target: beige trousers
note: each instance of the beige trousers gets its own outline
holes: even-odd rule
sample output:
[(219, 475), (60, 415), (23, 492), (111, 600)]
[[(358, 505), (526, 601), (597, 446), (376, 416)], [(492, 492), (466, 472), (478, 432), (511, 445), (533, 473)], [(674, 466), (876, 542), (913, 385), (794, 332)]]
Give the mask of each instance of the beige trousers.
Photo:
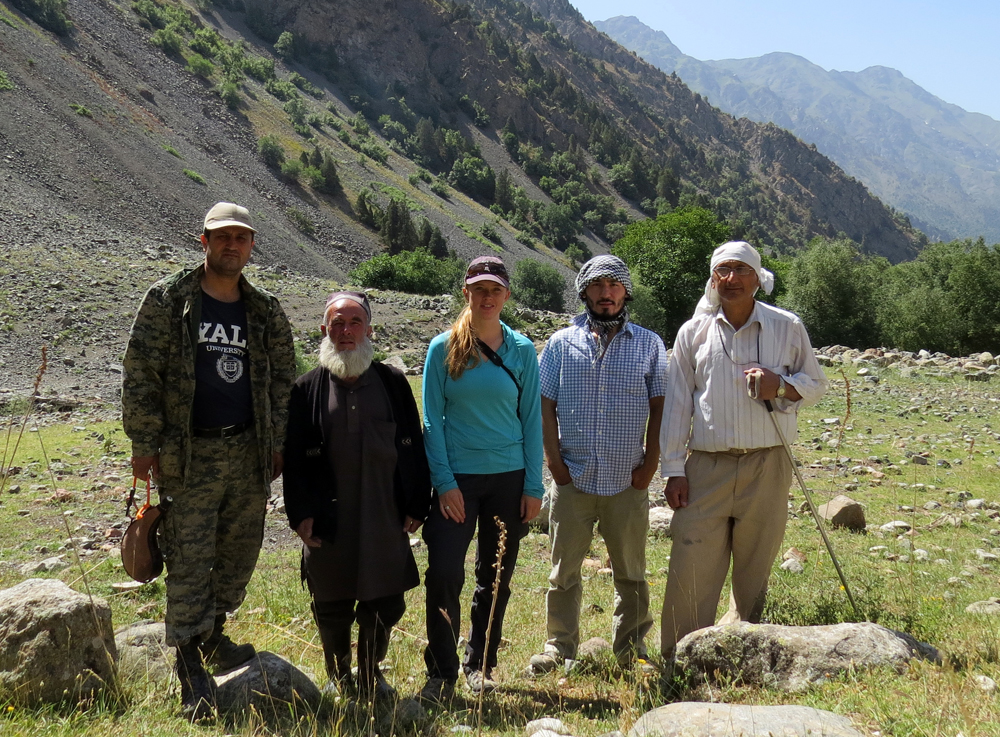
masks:
[(777, 446), (743, 454), (691, 452), (685, 470), (689, 485), (688, 507), (677, 510), (671, 525), (673, 540), (667, 587), (661, 621), (661, 653), (671, 656), (677, 642), (687, 633), (714, 624), (721, 591), (732, 560), (732, 608), (725, 621), (749, 620), (759, 616), (771, 568), (781, 546), (787, 520), (787, 502), (792, 470), (783, 447)]
[(579, 642), (579, 622), (583, 591), (581, 569), (592, 542), (595, 522), (606, 544), (612, 570), (615, 592), (612, 625), (613, 652), (623, 664), (635, 657), (645, 657), (644, 638), (654, 622), (649, 607), (649, 588), (645, 578), (645, 550), (648, 527), (648, 492), (630, 487), (612, 496), (600, 496), (581, 492), (571, 483), (563, 486), (550, 485), (550, 537), (552, 545), (552, 568), (546, 602), (548, 639), (544, 650), (566, 658), (575, 658)]

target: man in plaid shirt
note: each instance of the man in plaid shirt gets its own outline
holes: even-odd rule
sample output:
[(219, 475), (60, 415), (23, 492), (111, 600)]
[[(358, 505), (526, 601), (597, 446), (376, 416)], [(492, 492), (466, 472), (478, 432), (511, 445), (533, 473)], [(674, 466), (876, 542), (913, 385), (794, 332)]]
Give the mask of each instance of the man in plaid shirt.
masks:
[(648, 487), (659, 462), (659, 434), (666, 384), (666, 351), (658, 335), (629, 322), (627, 302), (633, 297), (628, 267), (617, 257), (605, 255), (588, 260), (577, 275), (576, 288), (586, 308), (570, 326), (553, 334), (540, 356), (544, 449), (554, 483), (550, 489), (550, 530), (552, 566), (547, 597), (547, 640), (542, 653), (532, 656), (529, 669), (534, 675), (550, 671), (567, 659), (575, 659), (579, 641), (579, 619), (582, 595), (581, 565), (590, 548), (595, 522), (606, 543), (614, 578), (615, 604), (612, 628), (614, 654), (623, 666), (645, 656), (644, 639), (653, 622), (649, 609), (649, 591), (645, 576), (645, 545), (648, 526)]

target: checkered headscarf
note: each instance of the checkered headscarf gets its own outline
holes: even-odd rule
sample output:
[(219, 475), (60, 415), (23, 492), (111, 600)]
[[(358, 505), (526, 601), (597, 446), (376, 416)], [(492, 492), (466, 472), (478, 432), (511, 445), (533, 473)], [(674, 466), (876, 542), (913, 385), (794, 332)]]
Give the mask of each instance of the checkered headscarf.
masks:
[(617, 280), (625, 286), (628, 300), (632, 298), (632, 285), (628, 268), (620, 258), (610, 255), (601, 255), (592, 258), (582, 266), (576, 278), (575, 285), (577, 292), (582, 299), (585, 291), (591, 283), (601, 278), (609, 278)]

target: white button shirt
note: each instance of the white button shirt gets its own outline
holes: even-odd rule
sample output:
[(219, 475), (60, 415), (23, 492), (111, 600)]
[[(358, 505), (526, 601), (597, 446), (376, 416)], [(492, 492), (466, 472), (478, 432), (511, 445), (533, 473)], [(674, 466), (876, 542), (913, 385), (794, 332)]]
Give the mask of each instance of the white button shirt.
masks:
[(792, 313), (757, 301), (748, 321), (738, 331), (728, 322), (721, 307), (714, 313), (697, 315), (682, 326), (678, 332), (669, 364), (666, 398), (660, 434), (663, 477), (685, 476), (684, 466), (688, 449), (710, 452), (778, 446), (781, 441), (763, 403), (748, 396), (744, 371), (749, 368), (764, 367), (784, 377), (786, 383), (794, 387), (803, 399), (793, 402), (786, 399), (771, 400), (775, 416), (788, 443), (794, 443), (797, 437), (796, 419), (798, 408), (816, 403), (826, 390), (828, 382), (814, 355), (806, 330), (800, 319)]

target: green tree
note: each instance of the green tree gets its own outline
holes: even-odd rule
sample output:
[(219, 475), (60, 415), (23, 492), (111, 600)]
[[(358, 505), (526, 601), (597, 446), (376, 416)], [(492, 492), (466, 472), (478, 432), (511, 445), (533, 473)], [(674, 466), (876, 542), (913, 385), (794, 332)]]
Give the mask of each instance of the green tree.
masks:
[(728, 239), (730, 229), (707, 210), (695, 207), (685, 207), (653, 219), (634, 222), (628, 225), (623, 236), (611, 250), (626, 262), (638, 275), (664, 310), (664, 326), (661, 335), (667, 341), (672, 341), (677, 330), (691, 315), (709, 277), (710, 257), (713, 249)]
[(319, 170), (324, 180), (324, 184), (319, 189), (324, 192), (334, 196), (338, 195), (342, 191), (342, 187), (334, 159), (331, 155), (327, 154), (323, 158), (322, 164), (320, 165)]
[(464, 273), (465, 265), (462, 261), (452, 258), (438, 259), (425, 250), (420, 249), (413, 251), (406, 251), (394, 255), (380, 254), (361, 264), (349, 274), (350, 281), (366, 288), (386, 289), (426, 295), (448, 294), (454, 291)]
[(42, 27), (59, 35), (67, 36), (74, 26), (66, 14), (67, 0), (12, 0), (12, 4), (38, 23)]
[(564, 310), (564, 293), (566, 286), (565, 280), (556, 268), (527, 257), (518, 262), (513, 271), (511, 282), (512, 295), (517, 302), (529, 308), (560, 312)]
[(402, 251), (413, 251), (417, 246), (418, 240), (416, 231), (413, 225), (409, 210), (405, 203), (392, 197), (387, 205), (381, 224), (380, 235), (383, 242), (389, 248), (390, 254), (396, 254)]
[(418, 236), (418, 247), (428, 251), (437, 258), (442, 259), (448, 257), (448, 251), (447, 242), (440, 229), (426, 218), (424, 218), (421, 225)]
[(877, 325), (878, 288), (881, 275), (890, 267), (885, 259), (863, 255), (855, 243), (847, 239), (835, 240), (816, 238), (791, 261), (788, 271), (785, 294), (778, 301), (779, 305), (797, 314), (805, 324), (813, 344), (818, 346), (839, 344), (862, 349), (878, 345), (880, 336)]

